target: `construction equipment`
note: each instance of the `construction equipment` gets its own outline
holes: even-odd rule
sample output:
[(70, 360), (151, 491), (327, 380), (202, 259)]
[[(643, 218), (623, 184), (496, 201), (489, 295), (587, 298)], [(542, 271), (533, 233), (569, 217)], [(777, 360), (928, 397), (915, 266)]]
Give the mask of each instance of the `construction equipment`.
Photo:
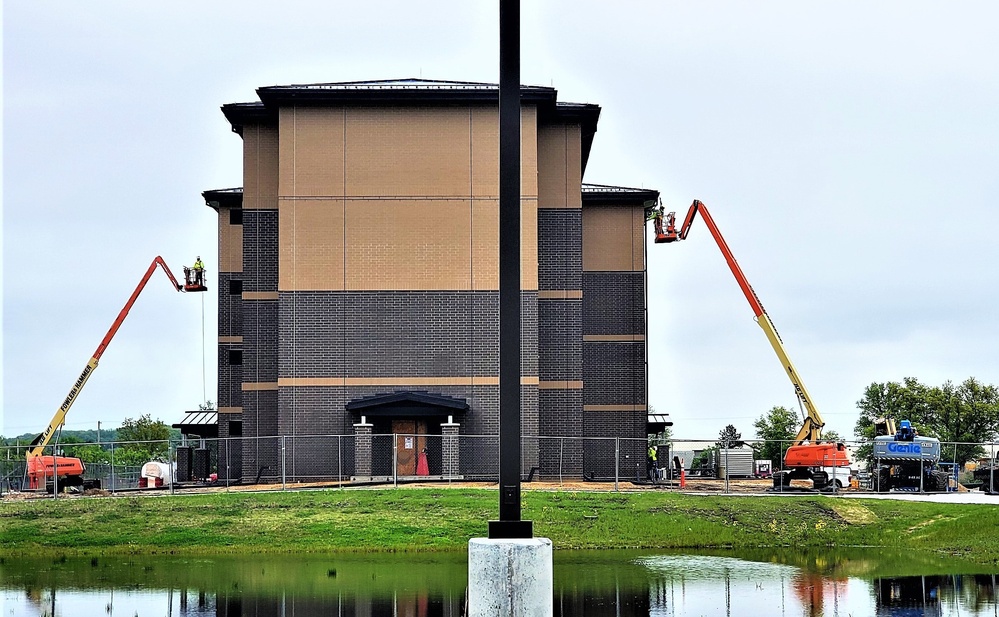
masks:
[[(152, 262), (80, 375), (64, 400), (55, 413), (47, 428), (32, 441), (26, 452), (29, 488), (36, 490), (44, 487), (51, 491), (55, 490), (55, 486), (68, 487), (99, 488), (99, 481), (86, 481), (82, 478), (86, 470), (83, 462), (77, 458), (43, 454), (45, 448), (56, 433), (61, 430), (68, 412), (90, 377), (96, 369), (102, 355), (123, 322), (132, 306), (157, 267), (161, 267), (177, 291), (200, 292), (207, 290), (202, 280), (196, 280), (191, 276), (185, 276), (185, 285), (179, 283), (161, 257), (157, 256)], [(190, 269), (185, 268), (185, 273)]]
[(878, 492), (886, 492), (893, 489), (911, 491), (934, 491), (943, 492), (948, 489), (950, 474), (940, 467), (940, 442), (937, 438), (919, 436), (909, 420), (900, 420), (897, 432), (893, 435), (880, 435), (874, 438), (874, 455), (876, 463), (875, 488)]
[(702, 202), (694, 199), (679, 230), (675, 227), (675, 212), (664, 215), (662, 207), (654, 211), (656, 236), (655, 243), (670, 243), (686, 239), (695, 216), (699, 213), (723, 255), (740, 288), (751, 306), (755, 319), (762, 329), (790, 379), (804, 414), (804, 422), (784, 456), (784, 470), (773, 472), (773, 488), (783, 489), (789, 487), (791, 479), (807, 479), (812, 481), (814, 489), (822, 489), (830, 486), (829, 475), (822, 467), (848, 467), (851, 461), (843, 443), (821, 443), (820, 438), (824, 422), (788, 355), (777, 331), (759, 299), (737, 262), (709, 212)]

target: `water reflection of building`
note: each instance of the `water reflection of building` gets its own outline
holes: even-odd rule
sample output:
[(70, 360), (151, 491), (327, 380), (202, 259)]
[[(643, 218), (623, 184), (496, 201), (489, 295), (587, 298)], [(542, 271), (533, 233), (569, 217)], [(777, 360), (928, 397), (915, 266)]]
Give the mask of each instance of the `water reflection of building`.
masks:
[(993, 615), (997, 608), (997, 574), (986, 575), (946, 575), (899, 577), (875, 579), (873, 587), (877, 616), (906, 617), (911, 615), (932, 616), (950, 614), (958, 607), (976, 615), (984, 610)]
[(389, 595), (344, 595), (317, 597), (283, 596), (279, 597), (265, 597), (236, 593), (222, 592), (217, 596), (215, 617), (276, 617), (288, 615), (305, 617), (461, 617), (464, 600), (463, 594), (441, 593), (407, 590), (394, 592)]
[(930, 617), (944, 614), (941, 605), (942, 588), (949, 585), (952, 591), (954, 586), (951, 577), (937, 576), (913, 576), (905, 577), (875, 579), (873, 587), (875, 598), (876, 616), (895, 617), (921, 616)]

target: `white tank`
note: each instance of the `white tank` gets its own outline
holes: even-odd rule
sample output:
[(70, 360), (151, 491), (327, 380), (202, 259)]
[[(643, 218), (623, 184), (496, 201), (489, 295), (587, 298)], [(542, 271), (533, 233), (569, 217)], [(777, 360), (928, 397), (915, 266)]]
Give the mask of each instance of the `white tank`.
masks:
[(155, 461), (151, 461), (144, 464), (141, 471), (141, 475), (140, 486), (145, 487), (167, 486), (171, 484), (172, 480), (172, 473), (171, 466), (167, 463)]

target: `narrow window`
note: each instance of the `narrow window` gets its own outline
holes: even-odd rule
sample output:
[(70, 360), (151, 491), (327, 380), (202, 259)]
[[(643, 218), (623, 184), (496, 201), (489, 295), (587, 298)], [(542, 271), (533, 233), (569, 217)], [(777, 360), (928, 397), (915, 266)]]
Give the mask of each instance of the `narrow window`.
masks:
[(230, 225), (243, 225), (243, 212), (241, 208), (234, 208), (229, 210), (230, 218)]
[(242, 295), (242, 280), (229, 280), (229, 295)]
[(233, 349), (228, 351), (228, 361), (229, 365), (242, 365), (242, 350), (237, 349)]

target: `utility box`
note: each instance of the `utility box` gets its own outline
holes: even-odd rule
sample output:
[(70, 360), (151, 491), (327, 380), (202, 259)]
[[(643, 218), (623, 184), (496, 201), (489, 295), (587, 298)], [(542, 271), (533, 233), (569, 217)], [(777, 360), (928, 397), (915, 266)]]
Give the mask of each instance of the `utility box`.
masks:
[[(754, 461), (753, 450), (750, 448), (732, 448), (730, 449), (720, 449), (716, 452), (715, 463), (717, 469), (721, 470), (725, 468), (728, 477), (752, 477), (754, 474)], [(726, 474), (720, 474), (722, 478)]]

